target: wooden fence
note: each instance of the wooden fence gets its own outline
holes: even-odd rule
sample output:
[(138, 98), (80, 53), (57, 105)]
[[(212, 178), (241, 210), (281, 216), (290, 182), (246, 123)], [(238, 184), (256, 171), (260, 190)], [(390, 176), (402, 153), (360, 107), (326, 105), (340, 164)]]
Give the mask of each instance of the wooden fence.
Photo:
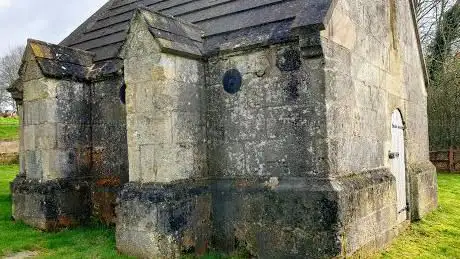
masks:
[(449, 150), (445, 150), (433, 151), (430, 152), (430, 158), (431, 162), (435, 165), (438, 171), (459, 172), (460, 172), (460, 149), (458, 149), (450, 148)]

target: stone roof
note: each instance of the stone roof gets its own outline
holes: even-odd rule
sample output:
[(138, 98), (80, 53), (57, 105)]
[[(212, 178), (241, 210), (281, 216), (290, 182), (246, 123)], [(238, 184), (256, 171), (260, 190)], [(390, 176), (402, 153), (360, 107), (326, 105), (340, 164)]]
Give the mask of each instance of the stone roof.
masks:
[(175, 19), (170, 16), (167, 16), (156, 12), (152, 12), (147, 9), (138, 9), (148, 25), (148, 28), (150, 32), (157, 40), (162, 51), (184, 55), (194, 58), (201, 58), (203, 55), (203, 41), (202, 36), (204, 32), (200, 30), (200, 28), (192, 24)]
[(90, 76), (93, 65), (94, 54), (90, 52), (47, 43), (45, 42), (29, 39), (26, 47), (26, 51), (24, 56), (22, 65), (19, 72), (21, 76), (25, 73), (27, 62), (24, 61), (32, 60), (36, 62), (42, 74), (49, 77), (60, 78), (71, 78), (79, 81), (88, 80)]
[[(64, 40), (61, 45), (88, 51), (95, 53), (95, 61), (109, 60), (117, 58), (121, 47), (126, 40), (130, 22), (137, 9), (142, 8), (153, 11), (196, 25), (203, 31), (203, 35), (199, 35), (204, 41), (204, 51), (208, 53), (241, 46), (262, 43), (271, 43), (285, 41), (292, 37), (291, 31), (296, 28), (309, 26), (321, 29), (330, 9), (333, 0), (111, 0), (99, 10)], [(197, 34), (193, 40), (200, 41)]]

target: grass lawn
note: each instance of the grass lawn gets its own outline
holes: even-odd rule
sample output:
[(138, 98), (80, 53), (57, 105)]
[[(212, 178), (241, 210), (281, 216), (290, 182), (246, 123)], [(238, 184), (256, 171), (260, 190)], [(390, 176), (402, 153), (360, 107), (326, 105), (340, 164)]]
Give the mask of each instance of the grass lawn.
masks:
[(398, 237), (388, 250), (375, 258), (460, 258), (460, 175), (448, 174), (438, 174), (439, 196), (439, 209), (419, 222), (412, 224), (409, 230)]
[(88, 227), (84, 227), (72, 230), (68, 230), (58, 233), (43, 233), (33, 229), (23, 224), (11, 222), (11, 204), (9, 190), (9, 183), (15, 176), (18, 171), (18, 165), (13, 166), (0, 166), (0, 257), (20, 251), (38, 251), (41, 258), (127, 258), (118, 255), (115, 249), (115, 244), (114, 229), (103, 226), (95, 225)]
[(0, 117), (0, 141), (9, 141), (18, 140), (19, 138), (19, 121), (18, 117), (8, 118), (4, 118)]
[[(128, 258), (116, 254), (115, 245), (114, 230), (104, 226), (96, 225), (55, 233), (43, 233), (19, 223), (13, 223), (10, 218), (11, 214), (11, 204), (9, 192), (9, 183), (14, 177), (18, 170), (18, 166), (0, 166), (0, 256), (22, 251), (38, 251), (41, 258)], [(375, 256), (375, 258), (460, 258), (460, 175), (439, 174), (439, 200), (440, 206), (439, 210), (431, 214), (421, 221), (412, 225), (410, 229), (399, 237), (387, 251)], [(224, 258), (216, 255), (210, 255), (205, 258)]]

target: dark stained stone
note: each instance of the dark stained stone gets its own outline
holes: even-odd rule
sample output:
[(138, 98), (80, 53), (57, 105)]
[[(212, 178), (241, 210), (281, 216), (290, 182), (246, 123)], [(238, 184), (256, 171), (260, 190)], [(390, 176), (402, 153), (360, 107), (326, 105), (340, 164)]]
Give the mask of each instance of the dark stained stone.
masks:
[(277, 58), (277, 67), (282, 71), (294, 71), (299, 69), (301, 65), (301, 61), (300, 54), (299, 50), (298, 50), (290, 48), (288, 49), (283, 49), (279, 51)]

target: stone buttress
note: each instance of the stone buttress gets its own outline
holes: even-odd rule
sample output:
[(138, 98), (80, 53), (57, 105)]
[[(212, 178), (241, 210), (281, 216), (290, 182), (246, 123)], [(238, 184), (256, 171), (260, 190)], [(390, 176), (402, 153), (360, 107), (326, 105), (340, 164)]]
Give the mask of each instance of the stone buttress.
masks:
[(125, 64), (126, 100), (130, 183), (126, 185), (120, 195), (119, 207), (117, 209), (117, 249), (128, 254), (143, 257), (159, 257), (170, 258), (179, 257), (181, 253), (190, 251), (205, 252), (209, 241), (211, 204), (209, 185), (204, 179), (207, 172), (206, 147), (206, 138), (204, 66), (201, 55), (202, 42), (200, 30), (196, 27), (144, 9), (139, 9), (134, 16), (127, 41), (122, 52)]
[[(116, 195), (120, 185), (127, 181), (127, 170), (122, 165), (127, 163), (127, 155), (121, 151), (126, 150), (126, 132), (124, 106), (120, 105), (120, 115), (115, 114), (113, 102), (119, 103), (119, 88), (110, 75), (116, 72), (113, 65), (101, 66), (93, 63), (93, 54), (29, 39), (24, 56), (19, 79), (10, 89), (19, 106), (20, 124), (20, 173), (11, 185), (13, 197), (13, 217), (43, 230), (52, 230), (88, 222), (92, 214), (109, 223), (113, 221)], [(97, 102), (103, 103), (104, 109), (111, 108), (110, 116), (100, 111)], [(100, 133), (100, 128), (108, 125), (117, 130), (108, 134), (109, 130)], [(99, 93), (102, 79), (109, 86), (103, 89), (104, 93)], [(102, 142), (110, 136), (117, 139), (118, 145), (114, 142)], [(115, 88), (115, 101), (110, 92), (110, 87)], [(102, 96), (105, 100), (95, 101), (94, 97)], [(115, 152), (107, 154), (111, 147)]]

